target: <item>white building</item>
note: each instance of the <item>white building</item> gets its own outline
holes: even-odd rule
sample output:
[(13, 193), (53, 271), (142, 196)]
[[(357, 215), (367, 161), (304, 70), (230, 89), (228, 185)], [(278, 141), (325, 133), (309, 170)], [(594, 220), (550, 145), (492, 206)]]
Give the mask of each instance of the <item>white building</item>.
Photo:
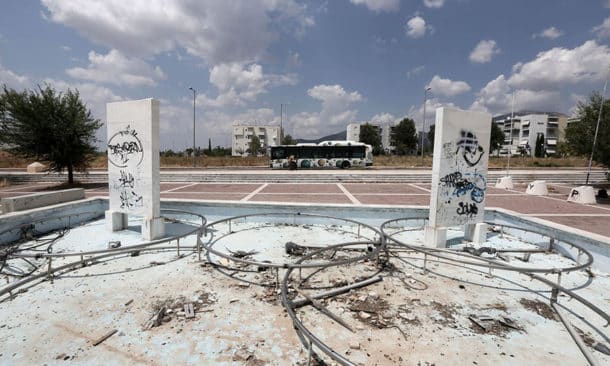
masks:
[[(387, 152), (392, 152), (395, 148), (392, 144), (392, 136), (393, 130), (395, 126), (389, 124), (385, 124), (369, 123), (375, 128), (376, 128), (381, 138), (382, 148)], [(360, 142), (360, 126), (365, 124), (366, 122), (360, 123), (352, 123), (347, 125), (346, 140)]]
[(557, 145), (559, 140), (563, 139), (563, 135), (567, 122), (567, 117), (563, 115), (555, 113), (531, 113), (529, 114), (515, 114), (512, 123), (512, 132), (511, 129), (511, 120), (510, 115), (505, 115), (494, 118), (494, 122), (498, 124), (505, 134), (505, 142), (502, 151), (507, 153), (512, 145), (512, 154), (518, 154), (524, 151), (529, 155), (533, 156), (535, 152), (536, 140), (541, 133), (544, 137), (544, 148), (547, 154), (551, 155), (557, 153)]
[(254, 155), (248, 153), (249, 145), (253, 136), (257, 136), (259, 139), (261, 144), (261, 148), (266, 148), (270, 146), (275, 146), (281, 143), (281, 130), (279, 126), (275, 125), (241, 125), (237, 124), (233, 125), (232, 140), (232, 156), (241, 156)]

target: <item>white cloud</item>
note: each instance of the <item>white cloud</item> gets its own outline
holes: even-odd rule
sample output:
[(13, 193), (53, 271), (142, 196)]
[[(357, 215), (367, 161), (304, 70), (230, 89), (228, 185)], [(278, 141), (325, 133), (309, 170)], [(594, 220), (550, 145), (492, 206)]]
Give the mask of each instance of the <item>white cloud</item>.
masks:
[(536, 90), (544, 90), (555, 89), (565, 85), (585, 83), (600, 82), (605, 79), (606, 71), (610, 63), (610, 51), (607, 45), (599, 45), (591, 39), (578, 47), (571, 49), (557, 47), (538, 54), (535, 59), (529, 62), (516, 64), (513, 68), (513, 74), (508, 80), (510, 85), (517, 88)]
[[(436, 109), (442, 107), (454, 108), (458, 108), (454, 103), (446, 102), (442, 102), (435, 98), (430, 98), (426, 100), (426, 109), (425, 113), (426, 117), (424, 131), (427, 132), (432, 124), (435, 124), (436, 113)], [(417, 129), (421, 131), (423, 124), (423, 119), (424, 111), (423, 104), (411, 106), (409, 110), (408, 116), (414, 120), (416, 125)]]
[(554, 39), (558, 38), (564, 34), (564, 32), (553, 26), (548, 28), (547, 28), (542, 31), (538, 33), (533, 34), (532, 38), (536, 38), (540, 37), (550, 39)]
[(66, 73), (74, 78), (88, 80), (100, 83), (106, 83), (118, 85), (124, 85), (132, 87), (139, 86), (152, 86), (156, 85), (158, 80), (165, 79), (166, 76), (159, 66), (153, 67), (138, 58), (127, 57), (117, 50), (113, 49), (109, 53), (105, 55), (90, 51), (88, 55), (89, 63), (88, 68), (83, 68), (79, 67), (67, 69)]
[(573, 93), (570, 96), (570, 100), (573, 104), (573, 105), (568, 111), (568, 115), (571, 116), (576, 116), (578, 111), (578, 104), (582, 102), (583, 104), (586, 100), (588, 98), (584, 95)]
[(347, 124), (356, 121), (357, 110), (351, 109), (352, 105), (363, 100), (362, 95), (356, 91), (350, 92), (346, 91), (341, 85), (325, 85), (321, 84), (311, 88), (306, 92), (313, 98), (322, 102), (322, 108), (320, 112), (301, 112), (289, 117), (289, 122), (293, 127), (294, 135), (305, 138), (315, 138), (320, 137), (326, 134), (333, 133), (345, 128)]
[(219, 93), (216, 98), (210, 98), (204, 94), (199, 95), (198, 101), (204, 105), (212, 107), (242, 106), (249, 102), (256, 100), (258, 96), (267, 92), (269, 88), (284, 85), (295, 85), (298, 81), (296, 75), (292, 74), (281, 75), (271, 74), (264, 74), (262, 65), (256, 64), (252, 64), (248, 65), (239, 63), (219, 64), (210, 69), (210, 83), (216, 87)]
[(417, 15), (407, 21), (405, 29), (408, 37), (415, 38), (420, 38), (424, 36), (427, 31), (431, 31), (432, 28), (428, 25), (427, 25), (425, 20), (421, 16)]
[(372, 123), (381, 124), (393, 124), (397, 122), (398, 122), (398, 120), (395, 116), (391, 114), (386, 112), (387, 113), (380, 113), (373, 116), (370, 120)]
[(420, 65), (415, 67), (414, 67), (407, 71), (406, 76), (407, 74), (407, 78), (410, 78), (415, 76), (421, 74), (425, 68), (425, 65)]
[(606, 8), (610, 8), (610, 0), (602, 0), (602, 5)]
[[(491, 81), (477, 93), (477, 98), (471, 106), (472, 110), (480, 110), (489, 112), (493, 114), (506, 113), (512, 109), (512, 93), (513, 89), (506, 79), (504, 75), (499, 75), (497, 78)], [(539, 90), (537, 91), (525, 89), (515, 89), (515, 100), (514, 111), (528, 110), (551, 111), (561, 109), (561, 100), (559, 92), (552, 90)]]
[(32, 83), (28, 77), (24, 75), (20, 75), (4, 67), (0, 63), (0, 87), (5, 85), (9, 88), (19, 90), (32, 87)]
[(439, 8), (443, 6), (445, 1), (446, 0), (423, 0), (423, 2), (426, 7), (433, 8)]
[(179, 0), (172, 1), (152, 0), (135, 0), (126, 2), (122, 0), (109, 0), (94, 2), (76, 2), (72, 0), (42, 0), (43, 5), (47, 8), (47, 19), (75, 29), (87, 38), (95, 42), (131, 55), (153, 55), (161, 52), (184, 48), (188, 53), (204, 59), (211, 65), (230, 62), (252, 62), (262, 58), (271, 42), (277, 38), (277, 30), (272, 27), (272, 19), (276, 19), (278, 26), (292, 29), (295, 34), (301, 34), (316, 22), (307, 14), (306, 6), (298, 4), (293, 0), (235, 0), (230, 2), (211, 0), (201, 1)]
[(67, 52), (71, 51), (71, 47), (65, 45), (61, 47), (62, 50)]
[(602, 24), (598, 25), (591, 30), (598, 35), (597, 36), (601, 39), (608, 38), (610, 38), (610, 17), (607, 17)]
[(398, 11), (400, 4), (400, 0), (349, 0), (353, 4), (360, 5), (364, 5), (370, 10), (376, 12), (387, 11), (385, 12)]
[(453, 81), (449, 79), (444, 79), (437, 75), (435, 75), (429, 82), (428, 86), (432, 88), (432, 92), (436, 95), (440, 95), (449, 97), (454, 96), (468, 91), (472, 88), (466, 82), (462, 81)]
[(486, 63), (491, 61), (492, 57), (500, 52), (500, 50), (497, 46), (496, 41), (492, 40), (483, 40), (478, 43), (469, 56), (470, 61), (477, 63)]

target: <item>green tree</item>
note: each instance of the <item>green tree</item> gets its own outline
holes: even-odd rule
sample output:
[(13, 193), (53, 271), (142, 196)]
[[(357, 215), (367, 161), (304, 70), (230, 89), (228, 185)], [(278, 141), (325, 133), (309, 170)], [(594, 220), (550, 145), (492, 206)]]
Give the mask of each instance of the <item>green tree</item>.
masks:
[(208, 141), (208, 154), (211, 155), (212, 151), (212, 147), (211, 138), (209, 138)]
[(60, 172), (66, 169), (68, 173), (68, 184), (74, 184), (73, 174), (74, 170), (85, 171), (95, 156), (96, 149), (94, 145), (96, 141), (95, 133), (102, 125), (98, 119), (93, 118), (90, 111), (80, 97), (78, 90), (74, 91), (69, 89), (64, 93), (58, 92), (48, 84), (43, 88), (39, 86), (37, 90), (18, 92), (3, 85), (3, 91), (0, 97), (0, 142), (6, 145), (12, 153), (25, 158), (33, 158), (48, 162), (50, 170)]
[(434, 148), (435, 129), (435, 125), (433, 123), (429, 128), (429, 130), (427, 134), (427, 138), (430, 143), (430, 144), (432, 147), (433, 150)]
[(544, 157), (545, 152), (544, 145), (544, 134), (542, 133), (538, 133), (536, 140), (535, 151), (535, 157), (539, 158)]
[(284, 136), (281, 142), (282, 145), (296, 145), (297, 141), (289, 134), (288, 134)]
[(490, 137), (490, 142), (489, 151), (490, 155), (492, 151), (497, 151), (498, 156), (500, 149), (503, 145), (505, 140), (505, 136), (503, 131), (497, 123), (493, 122), (492, 123)]
[[(568, 124), (565, 133), (567, 146), (571, 152), (580, 155), (590, 156), (598, 118), (602, 101), (602, 95), (597, 92), (593, 92), (587, 101), (578, 103), (576, 116), (580, 121)], [(610, 167), (610, 134), (610, 99), (605, 99), (604, 102), (593, 160), (606, 166)]]
[(393, 144), (396, 148), (396, 153), (399, 155), (405, 155), (416, 148), (418, 142), (417, 133), (415, 128), (415, 124), (413, 120), (409, 118), (403, 118), (394, 128), (393, 139), (392, 137)]
[(359, 141), (363, 143), (371, 145), (373, 148), (373, 154), (378, 155), (383, 151), (382, 148), (381, 135), (380, 137), (379, 131), (377, 127), (368, 123), (366, 123), (360, 126), (360, 130)]
[(257, 156), (261, 149), (261, 143), (259, 137), (255, 135), (253, 135), (249, 143), (249, 146), (247, 152), (251, 155)]

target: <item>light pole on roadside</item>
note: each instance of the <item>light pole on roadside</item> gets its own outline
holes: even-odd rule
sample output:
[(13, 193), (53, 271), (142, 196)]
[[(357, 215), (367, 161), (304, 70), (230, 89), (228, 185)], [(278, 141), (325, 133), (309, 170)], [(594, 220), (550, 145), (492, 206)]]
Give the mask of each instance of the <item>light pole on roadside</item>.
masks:
[(604, 105), (607, 86), (608, 80), (609, 75), (610, 77), (610, 68), (609, 66), (601, 98), (601, 102), (597, 122), (594, 137), (592, 149), (588, 165), (588, 168), (585, 185), (588, 185), (591, 170), (592, 166), (592, 161), (594, 154), (597, 140), (598, 132), (599, 127)]
[(283, 143), (284, 134), (283, 127), (283, 112), (284, 106), (286, 106), (290, 104), (291, 103), (281, 103), (280, 106), (281, 106), (280, 121), (280, 140), (278, 145), (282, 145)]
[(421, 164), (423, 168), (424, 162), (424, 136), (425, 132), (426, 112), (427, 96), (429, 91), (431, 90), (431, 87), (426, 87), (424, 90), (424, 94), (423, 115), (423, 121), (421, 141)]
[(512, 154), (513, 140), (513, 128), (514, 112), (514, 108), (515, 94), (514, 89), (512, 94), (511, 115), (511, 124), (509, 136), (510, 139), (509, 150), (507, 161), (507, 171), (506, 176), (510, 176), (510, 159)]
[(195, 137), (196, 131), (195, 127), (196, 115), (196, 91), (194, 88), (190, 87), (189, 86), (189, 90), (191, 90), (193, 94), (193, 140), (192, 163), (194, 168), (196, 165), (195, 154), (196, 142)]

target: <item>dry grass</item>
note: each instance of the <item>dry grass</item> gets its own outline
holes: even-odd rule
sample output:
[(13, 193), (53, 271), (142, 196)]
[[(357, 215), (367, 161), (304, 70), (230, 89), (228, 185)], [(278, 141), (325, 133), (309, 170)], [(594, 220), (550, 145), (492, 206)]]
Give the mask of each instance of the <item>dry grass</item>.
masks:
[[(513, 157), (511, 160), (511, 167), (518, 168), (557, 167), (578, 167), (582, 168), (586, 167), (588, 162), (585, 157), (547, 158)], [(196, 157), (196, 167), (251, 167), (256, 166), (263, 167), (267, 167), (269, 163), (268, 157), (234, 157), (230, 156), (218, 157), (205, 157)], [(416, 168), (421, 166), (421, 156), (378, 156), (374, 157), (374, 167)], [(0, 151), (0, 168), (24, 168), (34, 161), (15, 157), (4, 151)], [(161, 167), (166, 168), (185, 168), (192, 167), (192, 158), (175, 156), (171, 157), (167, 157), (161, 156)], [(107, 168), (107, 156), (101, 152), (94, 160), (91, 166), (92, 168), (103, 169)], [(490, 157), (489, 164), (489, 168), (506, 168), (507, 157)], [(432, 157), (424, 156), (424, 167), (432, 167)], [(597, 164), (595, 165), (601, 168), (601, 165)]]
[[(546, 158), (518, 157), (511, 157), (511, 167), (520, 168), (551, 167), (586, 167), (588, 162), (586, 158), (582, 157), (576, 157), (558, 158), (554, 157)], [(401, 167), (421, 167), (421, 156), (378, 156), (374, 158), (374, 166)], [(489, 157), (489, 168), (505, 168), (507, 163), (507, 157)], [(424, 156), (424, 167), (432, 167), (432, 156)]]

